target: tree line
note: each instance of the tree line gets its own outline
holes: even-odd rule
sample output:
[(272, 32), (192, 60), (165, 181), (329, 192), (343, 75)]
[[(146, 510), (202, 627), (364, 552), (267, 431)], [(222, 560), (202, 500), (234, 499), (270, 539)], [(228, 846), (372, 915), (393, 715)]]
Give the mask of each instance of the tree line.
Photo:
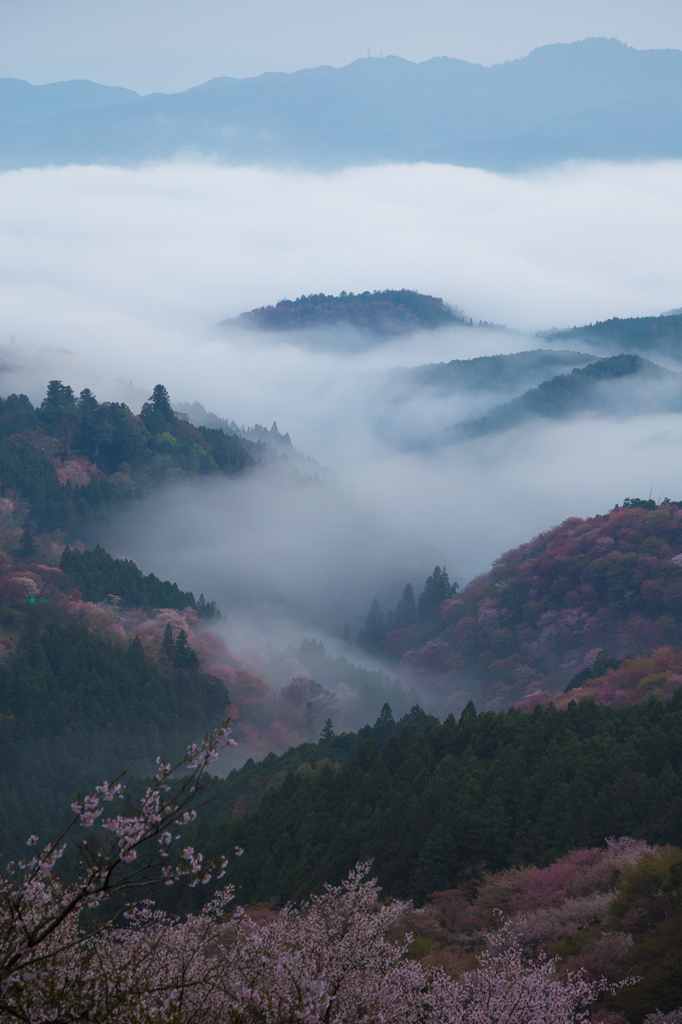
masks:
[[(19, 493), (29, 507), (29, 517), (35, 530), (61, 530), (72, 536), (74, 530), (102, 518), (112, 507), (140, 495), (146, 486), (162, 481), (209, 474), (233, 475), (254, 464), (245, 441), (220, 429), (195, 427), (173, 411), (166, 388), (159, 383), (137, 417), (124, 403), (99, 402), (89, 388), (76, 395), (71, 387), (55, 379), (48, 384), (46, 398), (35, 408), (26, 396), (13, 394), (0, 402), (0, 477), (3, 495)], [(90, 465), (78, 467), (77, 460), (84, 457)]]

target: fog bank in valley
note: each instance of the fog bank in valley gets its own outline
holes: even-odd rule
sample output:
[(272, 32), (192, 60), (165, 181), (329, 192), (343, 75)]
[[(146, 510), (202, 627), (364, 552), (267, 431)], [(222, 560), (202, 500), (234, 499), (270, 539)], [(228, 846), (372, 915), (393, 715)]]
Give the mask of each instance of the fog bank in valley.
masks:
[[(681, 496), (682, 415), (587, 416), (568, 422), (532, 421), (512, 430), (445, 447), (411, 444), (514, 397), (514, 392), (396, 391), (393, 368), (544, 347), (532, 330), (611, 317), (652, 314), (680, 305), (681, 164), (670, 162), (650, 165), (574, 165), (543, 174), (509, 177), (446, 166), (380, 167), (319, 176), (185, 163), (150, 166), (136, 171), (102, 167), (14, 172), (0, 178), (0, 388), (41, 400), (50, 377), (96, 392), (98, 399), (126, 401), (136, 412), (156, 383), (165, 383), (174, 401), (201, 402), (208, 410), (241, 424), (277, 422), (298, 447), (332, 470), (325, 481), (260, 471), (239, 479), (178, 483), (114, 520), (103, 537), (113, 554), (133, 557), (144, 568), (218, 602), (228, 616), (227, 637), (238, 645), (251, 627), (262, 642), (338, 636), (346, 619), (356, 632), (375, 594), (384, 607), (396, 603), (408, 579), (418, 591), (436, 562), (462, 585), (503, 551), (567, 517), (603, 512), (627, 495)], [(447, 328), (372, 345), (344, 344), (344, 336), (271, 335), (214, 326), (248, 308), (309, 293), (407, 286), (441, 296), (477, 320), (509, 324), (509, 329)]]

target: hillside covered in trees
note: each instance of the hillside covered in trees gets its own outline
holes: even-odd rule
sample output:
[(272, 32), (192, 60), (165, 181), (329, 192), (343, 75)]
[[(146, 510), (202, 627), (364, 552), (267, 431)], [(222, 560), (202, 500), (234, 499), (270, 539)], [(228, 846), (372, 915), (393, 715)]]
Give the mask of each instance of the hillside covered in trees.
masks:
[(101, 779), (117, 776), (124, 768), (133, 773), (148, 775), (160, 751), (177, 758), (188, 742), (199, 739), (206, 728), (215, 728), (230, 700), (223, 681), (201, 670), (197, 657), (178, 630), (164, 648), (157, 648), (139, 633), (123, 644), (91, 616), (85, 622), (54, 598), (47, 604), (24, 608), (0, 606), (0, 630), (15, 634), (10, 650), (0, 660), (0, 740), (4, 754), (0, 782), (0, 840), (7, 852), (15, 854), (34, 830), (44, 837), (58, 837), (70, 815), (70, 804), (77, 791), (87, 791)]
[(303, 295), (294, 300), (283, 299), (275, 305), (264, 306), (241, 314), (235, 319), (223, 321), (222, 326), (232, 325), (271, 331), (285, 331), (346, 325), (381, 336), (393, 336), (450, 325), (467, 323), (460, 310), (449, 306), (441, 299), (412, 290), (365, 291), (359, 294), (341, 292), (339, 296), (320, 294)]
[(0, 403), (0, 476), (2, 496), (16, 504), (18, 499), (35, 531), (63, 531), (69, 537), (86, 524), (101, 521), (114, 507), (144, 493), (144, 488), (163, 482), (207, 474), (235, 475), (254, 465), (247, 442), (220, 429), (194, 426), (173, 412), (166, 389), (159, 384), (137, 417), (123, 403), (99, 402), (87, 388), (77, 397), (70, 386), (51, 380), (44, 401), (36, 409), (25, 395), (11, 395)]
[(682, 314), (677, 312), (653, 317), (613, 318), (591, 324), (559, 331), (543, 332), (543, 337), (550, 343), (566, 343), (571, 344), (590, 343), (603, 348), (616, 348), (622, 351), (634, 351), (648, 353), (659, 353), (679, 358), (682, 354)]
[(515, 427), (535, 418), (562, 419), (586, 413), (630, 415), (665, 412), (678, 412), (682, 410), (682, 376), (637, 355), (621, 354), (597, 360), (546, 380), (505, 404), (494, 407), (481, 418), (461, 423), (446, 429), (443, 436), (444, 443), (452, 443)]
[(446, 363), (427, 364), (412, 368), (398, 368), (390, 372), (391, 381), (398, 385), (402, 384), (410, 396), (419, 388), (432, 388), (437, 393), (482, 391), (514, 393), (536, 387), (549, 379), (596, 361), (597, 357), (579, 351), (536, 349), (506, 354), (480, 356), (469, 359), (454, 359)]
[(516, 711), (478, 713), (470, 702), (457, 722), (451, 715), (442, 724), (415, 708), (397, 724), (387, 704), (373, 727), (336, 737), (325, 729), (319, 742), (245, 767), (211, 784), (212, 801), (195, 836), (212, 855), (238, 843), (248, 853), (233, 871), (243, 902), (284, 902), (320, 888), (325, 880), (340, 880), (358, 859), (374, 858), (374, 868), (386, 894), (408, 896), (422, 903), (431, 891), (452, 889), (474, 875), (519, 864), (545, 865), (578, 846), (601, 845), (605, 836), (628, 834), (654, 843), (682, 843), (682, 688), (669, 701), (652, 700), (617, 710), (587, 700), (573, 701), (565, 710), (537, 708), (531, 715)]
[[(623, 506), (586, 520), (573, 518), (499, 557), (490, 571), (475, 578), (459, 593), (455, 593), (445, 571), (437, 567), (417, 602), (410, 583), (396, 609), (385, 616), (375, 602), (357, 643), (402, 664), (433, 694), (470, 693), (479, 706), (502, 708), (514, 704), (532, 709), (535, 703), (568, 701), (563, 691), (580, 671), (590, 671), (579, 683), (599, 699), (618, 707), (654, 694), (666, 699), (679, 683), (682, 634), (682, 503), (665, 499), (660, 505), (650, 499), (625, 499)], [(602, 674), (592, 671), (602, 649), (624, 665), (604, 664)]]

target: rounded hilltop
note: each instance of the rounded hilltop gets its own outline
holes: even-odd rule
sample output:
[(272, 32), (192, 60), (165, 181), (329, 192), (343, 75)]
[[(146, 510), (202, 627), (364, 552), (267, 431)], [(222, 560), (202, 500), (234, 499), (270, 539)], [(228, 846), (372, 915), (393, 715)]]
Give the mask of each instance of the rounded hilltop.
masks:
[(392, 336), (410, 333), (415, 331), (468, 322), (459, 308), (450, 306), (442, 299), (407, 289), (355, 293), (342, 291), (338, 296), (319, 294), (302, 295), (294, 300), (282, 299), (275, 305), (264, 306), (242, 313), (238, 317), (222, 321), (220, 326), (232, 325), (270, 331), (284, 331), (344, 325), (383, 336)]

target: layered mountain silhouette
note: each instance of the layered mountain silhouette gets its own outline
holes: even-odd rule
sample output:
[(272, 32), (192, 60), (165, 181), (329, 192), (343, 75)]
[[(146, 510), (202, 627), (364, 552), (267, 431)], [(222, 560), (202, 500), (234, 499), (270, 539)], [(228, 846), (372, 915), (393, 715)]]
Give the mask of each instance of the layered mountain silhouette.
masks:
[[(675, 50), (639, 51), (612, 39), (588, 39), (577, 43), (545, 46), (520, 59), (489, 67), (439, 56), (418, 64), (396, 57), (362, 59), (340, 69), (325, 66), (291, 73), (269, 73), (250, 79), (219, 78), (177, 94), (139, 97), (127, 90), (107, 93), (91, 83), (58, 83), (54, 86), (30, 86), (5, 79), (0, 88), (0, 169), (71, 163), (128, 164), (178, 155), (213, 156), (226, 161), (325, 168), (395, 161), (449, 162), (506, 171), (549, 164), (569, 158), (644, 159), (682, 156), (682, 52)], [(86, 86), (92, 99), (85, 103)]]
[(682, 314), (677, 312), (653, 317), (624, 318), (614, 317), (606, 321), (559, 331), (555, 330), (541, 334), (548, 343), (558, 343), (589, 344), (602, 349), (634, 350), (639, 352), (654, 353), (671, 356), (678, 359), (682, 358)]
[(470, 392), (474, 391), (512, 393), (536, 387), (549, 378), (595, 361), (596, 356), (574, 351), (538, 349), (522, 352), (452, 360), (446, 363), (428, 364), (412, 368), (402, 368), (392, 371), (391, 377), (396, 386), (402, 384), (411, 395), (415, 389), (429, 388), (439, 394)]
[(452, 426), (444, 431), (443, 442), (453, 443), (512, 428), (535, 419), (563, 419), (586, 413), (630, 416), (640, 414), (682, 411), (682, 375), (666, 369), (638, 355), (621, 354), (597, 360), (568, 374), (560, 374), (508, 402), (492, 408), (485, 416)]

